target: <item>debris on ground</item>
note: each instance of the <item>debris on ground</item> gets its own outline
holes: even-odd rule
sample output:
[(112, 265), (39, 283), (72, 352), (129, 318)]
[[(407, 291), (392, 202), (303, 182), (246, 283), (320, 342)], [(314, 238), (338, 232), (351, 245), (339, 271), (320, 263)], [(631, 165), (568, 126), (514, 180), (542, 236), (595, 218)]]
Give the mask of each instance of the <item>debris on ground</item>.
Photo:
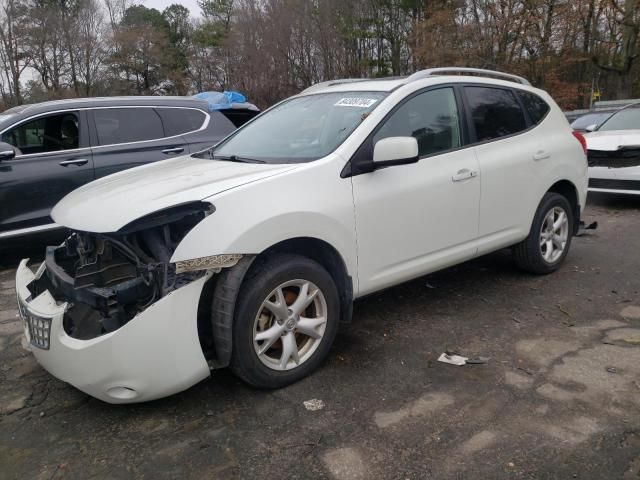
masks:
[(614, 367), (606, 367), (606, 371), (610, 373), (615, 373), (613, 374), (617, 373), (617, 369)]
[(598, 222), (596, 221), (592, 222), (591, 224), (587, 225), (582, 221), (580, 221), (580, 225), (579, 228), (578, 233), (573, 236), (578, 237), (580, 237), (591, 234), (586, 231), (588, 230), (596, 230), (598, 227)]
[(430, 289), (434, 289), (437, 288), (428, 282), (426, 282), (425, 286)]
[(466, 361), (467, 364), (487, 364), (490, 358), (488, 357), (478, 356), (476, 357), (468, 358)]
[(438, 359), (439, 362), (447, 363), (452, 365), (461, 366), (465, 365), (468, 359), (469, 358), (454, 354), (449, 354), (445, 353), (442, 353)]
[(526, 374), (532, 376), (535, 374), (530, 370), (526, 368), (522, 367), (517, 367), (517, 370), (523, 371)]
[(309, 411), (317, 411), (322, 409), (325, 407), (325, 403), (320, 399), (312, 399), (303, 402), (304, 407)]

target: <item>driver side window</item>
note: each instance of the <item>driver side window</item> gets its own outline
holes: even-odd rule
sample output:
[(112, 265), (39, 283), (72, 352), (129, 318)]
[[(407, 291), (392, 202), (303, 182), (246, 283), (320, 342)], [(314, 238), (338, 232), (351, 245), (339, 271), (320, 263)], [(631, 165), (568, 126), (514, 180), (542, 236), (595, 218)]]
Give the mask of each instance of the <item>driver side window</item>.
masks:
[(387, 120), (380, 130), (373, 136), (373, 144), (384, 138), (399, 136), (414, 136), (418, 142), (420, 157), (426, 156), (460, 147), (461, 143), (460, 124), (455, 95), (452, 88), (442, 88), (418, 94), (404, 103)]
[(65, 113), (41, 117), (22, 124), (2, 134), (2, 141), (15, 147), (18, 155), (23, 155), (75, 149), (79, 148), (79, 131), (78, 116), (70, 111)]

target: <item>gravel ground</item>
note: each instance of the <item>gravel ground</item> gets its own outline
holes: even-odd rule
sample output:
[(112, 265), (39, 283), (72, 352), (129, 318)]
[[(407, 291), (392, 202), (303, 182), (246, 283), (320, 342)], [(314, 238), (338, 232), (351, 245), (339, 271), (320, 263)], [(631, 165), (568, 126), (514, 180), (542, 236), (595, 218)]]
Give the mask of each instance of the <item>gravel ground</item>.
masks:
[[(553, 276), (539, 277), (524, 274), (514, 269), (508, 251), (499, 252), (357, 301), (351, 329), (338, 338), (329, 360), (312, 376), (283, 390), (267, 392), (250, 389), (225, 371), (174, 397), (140, 405), (112, 406), (89, 397), (48, 375), (21, 346), (13, 286), (14, 267), (21, 256), (39, 256), (43, 244), (35, 242), (0, 253), (0, 479), (109, 478), (247, 478), (410, 479), (522, 478), (639, 479), (640, 470), (640, 198), (593, 196), (584, 219), (601, 223), (597, 232), (575, 239), (565, 266)], [(486, 365), (451, 366), (435, 361), (444, 349), (491, 358)]]

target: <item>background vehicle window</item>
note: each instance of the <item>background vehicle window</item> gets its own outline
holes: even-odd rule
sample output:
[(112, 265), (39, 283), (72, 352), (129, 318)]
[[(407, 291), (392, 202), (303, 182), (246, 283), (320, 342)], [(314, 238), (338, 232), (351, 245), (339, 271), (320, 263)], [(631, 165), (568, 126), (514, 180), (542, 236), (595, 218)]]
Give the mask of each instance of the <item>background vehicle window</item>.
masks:
[(543, 99), (536, 95), (529, 92), (522, 91), (518, 91), (518, 94), (528, 112), (530, 118), (533, 123), (536, 124), (540, 123), (550, 110), (549, 106)]
[(18, 154), (30, 154), (75, 149), (79, 148), (79, 131), (78, 118), (75, 113), (64, 113), (39, 118), (25, 123), (2, 134), (2, 142), (9, 143), (18, 149)]
[(478, 141), (484, 141), (499, 138), (520, 132), (527, 128), (524, 114), (513, 92), (505, 89), (484, 87), (464, 87)]
[(195, 131), (201, 128), (205, 120), (205, 114), (200, 110), (180, 108), (157, 108), (156, 110), (161, 117), (164, 127), (165, 136), (173, 136)]
[(397, 136), (412, 136), (417, 139), (419, 148), (419, 155), (423, 156), (460, 147), (461, 143), (458, 111), (453, 88), (443, 88), (422, 93), (410, 99), (397, 109), (373, 137), (373, 144), (382, 139)]
[(600, 131), (632, 130), (640, 129), (640, 108), (635, 106), (633, 107), (626, 108), (617, 112), (607, 119), (598, 129)]
[(158, 139), (165, 136), (162, 123), (159, 114), (152, 108), (116, 108), (110, 109), (95, 109), (94, 114), (99, 144), (102, 145), (107, 145)]

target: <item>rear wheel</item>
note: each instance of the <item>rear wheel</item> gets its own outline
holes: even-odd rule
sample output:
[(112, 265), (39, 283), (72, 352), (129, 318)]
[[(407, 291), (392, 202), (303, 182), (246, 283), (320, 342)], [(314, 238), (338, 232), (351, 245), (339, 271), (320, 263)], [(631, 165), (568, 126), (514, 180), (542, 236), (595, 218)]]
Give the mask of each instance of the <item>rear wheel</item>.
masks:
[(547, 192), (543, 198), (536, 212), (529, 236), (513, 248), (514, 260), (520, 268), (535, 274), (546, 274), (551, 273), (558, 269), (564, 260), (569, 250), (572, 238), (574, 221), (571, 205), (565, 197), (557, 193)]
[(234, 373), (251, 385), (262, 388), (278, 388), (297, 381), (312, 372), (327, 355), (337, 332), (339, 313), (339, 299), (336, 287), (330, 274), (317, 262), (298, 255), (275, 255), (251, 271), (243, 284), (238, 300), (233, 329), (233, 342), (231, 366)]

